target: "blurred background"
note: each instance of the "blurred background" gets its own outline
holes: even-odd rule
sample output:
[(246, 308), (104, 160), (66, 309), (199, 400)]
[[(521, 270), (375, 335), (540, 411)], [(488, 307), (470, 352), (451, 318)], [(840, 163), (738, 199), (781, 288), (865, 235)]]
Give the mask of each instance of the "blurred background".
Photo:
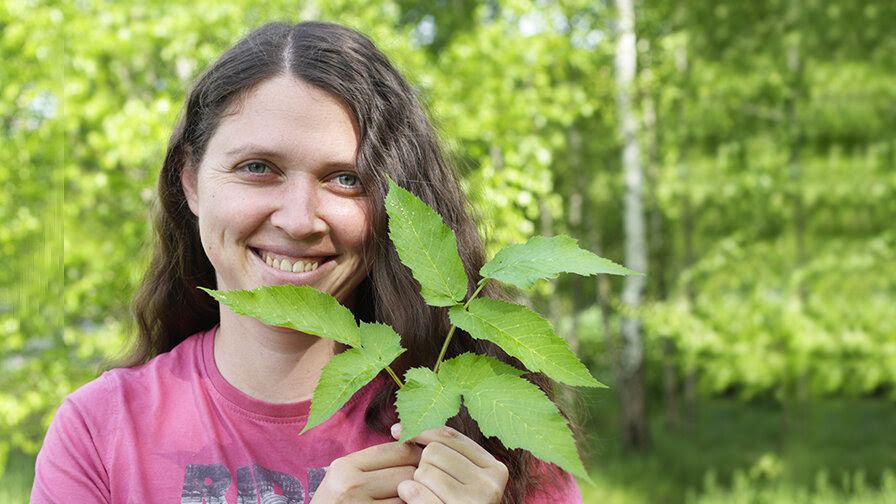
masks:
[(97, 375), (124, 346), (130, 329), (128, 303), (147, 261), (148, 213), (165, 147), (189, 84), (209, 62), (248, 31), (270, 20), (331, 19), (366, 32), (413, 82), (436, 123), (479, 214), (491, 250), (538, 235), (570, 234), (589, 249), (648, 275), (638, 278), (562, 278), (517, 296), (547, 316), (608, 389), (580, 391), (572, 411), (582, 427), (582, 449), (596, 485), (582, 484), (586, 503), (896, 503), (896, 153), (896, 3), (889, 0), (738, 0), (657, 2), (617, 0), (342, 0), (194, 1), (0, 0), (0, 252), (0, 503), (27, 502), (36, 454), (54, 410), (68, 393)]

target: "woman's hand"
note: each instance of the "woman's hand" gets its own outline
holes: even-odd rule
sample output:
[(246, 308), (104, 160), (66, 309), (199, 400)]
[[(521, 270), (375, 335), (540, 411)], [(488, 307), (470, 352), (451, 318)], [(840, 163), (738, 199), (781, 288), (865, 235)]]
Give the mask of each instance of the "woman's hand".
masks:
[[(497, 504), (501, 501), (508, 478), (508, 471), (505, 465), (496, 459), (482, 447), (469, 438), (448, 426), (426, 431), (411, 440), (408, 444), (423, 446), (422, 454), (417, 468), (412, 477), (398, 485), (398, 496), (408, 504), (463, 504), (472, 503)], [(401, 424), (397, 424), (392, 427), (392, 434), (395, 439), (399, 439), (401, 434)]]
[(312, 504), (363, 503), (375, 502), (385, 504), (405, 504), (399, 497), (398, 487), (401, 482), (413, 479), (415, 471), (421, 459), (422, 447), (411, 443), (386, 443), (364, 449), (333, 461), (310, 503)]

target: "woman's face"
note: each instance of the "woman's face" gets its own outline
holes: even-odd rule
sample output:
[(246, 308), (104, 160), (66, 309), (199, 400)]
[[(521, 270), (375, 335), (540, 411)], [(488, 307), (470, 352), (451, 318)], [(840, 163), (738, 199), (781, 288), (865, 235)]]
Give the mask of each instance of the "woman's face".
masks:
[(202, 245), (216, 272), (218, 290), (251, 289), (261, 286), (283, 284), (309, 285), (332, 295), (345, 305), (352, 302), (355, 289), (369, 271), (367, 248), (371, 240), (369, 201), (355, 168), (358, 139), (356, 124), (346, 106), (333, 95), (292, 77), (279, 76), (260, 83), (222, 119), (207, 146), (205, 156), (196, 170), (184, 168), (182, 182), (190, 209), (198, 218)]

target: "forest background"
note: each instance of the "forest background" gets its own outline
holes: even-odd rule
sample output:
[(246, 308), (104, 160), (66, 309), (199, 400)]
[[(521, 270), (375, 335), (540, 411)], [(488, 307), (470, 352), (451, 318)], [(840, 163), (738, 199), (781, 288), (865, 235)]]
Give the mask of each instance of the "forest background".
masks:
[(576, 402), (587, 463), (597, 485), (583, 485), (586, 502), (892, 502), (896, 493), (896, 267), (896, 4), (890, 1), (687, 0), (672, 2), (571, 0), (161, 1), (145, 2), (1, 0), (0, 13), (0, 252), (0, 501), (25, 502), (33, 474), (33, 459), (54, 411), (67, 394), (93, 377), (122, 349), (130, 328), (128, 303), (146, 263), (153, 189), (167, 140), (189, 84), (210, 61), (251, 29), (271, 20), (333, 19), (366, 32), (410, 78), (431, 113), (478, 212), (492, 250), (539, 235), (570, 234), (584, 247), (647, 274), (642, 284), (623, 278), (560, 279), (518, 299), (545, 313), (609, 390), (586, 392)]

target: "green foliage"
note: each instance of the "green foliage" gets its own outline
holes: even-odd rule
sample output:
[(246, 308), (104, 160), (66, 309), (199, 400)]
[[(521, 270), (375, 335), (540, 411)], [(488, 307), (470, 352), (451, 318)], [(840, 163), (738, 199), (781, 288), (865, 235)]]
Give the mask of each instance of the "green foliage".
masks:
[(510, 355), (517, 358), (530, 370), (544, 373), (559, 382), (577, 386), (602, 386), (590, 374), (583, 364), (577, 359), (565, 341), (554, 334), (553, 328), (547, 320), (524, 306), (488, 298), (472, 299), (466, 306), (455, 306), (450, 309), (449, 314), (452, 323), (477, 338), (488, 340), (498, 345)]
[(457, 414), (460, 409), (463, 390), (460, 383), (444, 373), (435, 374), (430, 368), (410, 368), (405, 374), (405, 383), (396, 394), (396, 408), (400, 412), (402, 424), (402, 433), (401, 440), (406, 441), (427, 430), (445, 425), (446, 421)]
[[(419, 282), (421, 295), (430, 306), (450, 307), (451, 329), (434, 369), (412, 368), (406, 372), (404, 385), (387, 366), (403, 352), (399, 336), (388, 326), (361, 323), (360, 341), (354, 341), (355, 327), (349, 311), (328, 294), (315, 292), (311, 287), (282, 286), (262, 287), (249, 291), (206, 291), (238, 313), (254, 316), (265, 323), (287, 327), (334, 340), (352, 346), (326, 364), (315, 390), (309, 420), (303, 432), (325, 421), (348, 401), (352, 395), (386, 368), (400, 386), (395, 404), (403, 426), (402, 440), (407, 441), (457, 415), (462, 401), (485, 435), (498, 437), (508, 448), (523, 448), (547, 462), (553, 463), (582, 478), (588, 478), (567, 422), (552, 401), (538, 387), (521, 377), (522, 372), (487, 356), (466, 354), (442, 363), (444, 352), (457, 326), (472, 336), (492, 341), (531, 370), (572, 385), (600, 386), (545, 319), (523, 306), (492, 299), (471, 297), (465, 304), (467, 280), (458, 251), (455, 235), (434, 210), (391, 180), (386, 202), (391, 238), (403, 262)], [(629, 271), (576, 247), (569, 238), (557, 240), (535, 240), (501, 254), (501, 264), (497, 268), (486, 265), (482, 268), (504, 278), (523, 279), (530, 284), (541, 278), (555, 278), (560, 271), (575, 271), (586, 275), (601, 272), (624, 274)], [(333, 329), (326, 322), (331, 315), (338, 320)], [(541, 261), (550, 263), (546, 268), (532, 267)], [(480, 289), (490, 279), (482, 278)]]
[(567, 236), (562, 235), (553, 237), (535, 236), (525, 244), (508, 246), (499, 251), (492, 260), (481, 269), (480, 273), (483, 277), (493, 279), (525, 289), (531, 289), (535, 282), (541, 279), (554, 279), (562, 272), (590, 275), (604, 273), (622, 275), (635, 273), (609, 260), (595, 255), (581, 249), (577, 246), (577, 241)]
[[(251, 290), (218, 291), (200, 287), (218, 301), (228, 306), (237, 314), (252, 316), (267, 324), (286, 327), (306, 333), (328, 338), (352, 347), (361, 347), (361, 333), (351, 311), (339, 303), (335, 298), (310, 287), (287, 284)], [(262, 311), (258, 310), (259, 305), (266, 308)]]
[(496, 436), (509, 448), (524, 448), (542, 460), (553, 463), (584, 480), (589, 478), (578, 456), (576, 445), (566, 421), (560, 414), (556, 407), (538, 387), (523, 379), (504, 374), (487, 378), (473, 386), (471, 390), (464, 394), (464, 401), (470, 413), (486, 436)]
[(844, 490), (833, 488), (828, 479), (827, 473), (819, 473), (815, 487), (810, 489), (780, 484), (766, 484), (756, 481), (755, 476), (740, 472), (734, 474), (731, 488), (720, 487), (710, 473), (705, 482), (705, 490), (701, 493), (691, 492), (685, 502), (689, 504), (752, 504), (756, 503), (767, 504), (896, 504), (896, 474), (889, 472), (885, 473), (880, 490), (866, 484), (864, 473), (858, 472), (853, 475), (848, 475), (843, 479), (851, 488)]
[(395, 245), (402, 262), (410, 268), (421, 287), (421, 294), (428, 304), (441, 307), (455, 305), (466, 297), (468, 280), (458, 253), (455, 234), (452, 230), (443, 224), (440, 216), (416, 197), (390, 180), (390, 187), (385, 203), (389, 216), (389, 235)]
[[(612, 72), (614, 11), (590, 0), (462, 2), (400, 0), (165, 2), (0, 0), (0, 194), (0, 251), (0, 458), (12, 447), (35, 452), (55, 408), (70, 391), (98, 374), (99, 365), (119, 352), (129, 329), (127, 304), (143, 271), (156, 174), (186, 89), (201, 69), (248, 30), (270, 20), (326, 19), (345, 23), (367, 33), (409, 78), (430, 109), (483, 224), (491, 253), (536, 234), (578, 236), (584, 247), (610, 257), (622, 257), (622, 194)], [(896, 37), (892, 28), (896, 5), (888, 0), (782, 2), (777, 0), (685, 2), (642, 2), (637, 5), (636, 30), (639, 41), (638, 108), (643, 123), (648, 205), (652, 209), (648, 301), (643, 313), (649, 386), (660, 388), (660, 366), (672, 365), (679, 376), (695, 372), (701, 398), (724, 394), (792, 403), (798, 395), (896, 397), (896, 329), (891, 313), (896, 295), (892, 222), (896, 222), (896, 107)], [(607, 353), (594, 283), (573, 276), (540, 283), (519, 298), (542, 313), (579, 347), (595, 373), (604, 373)], [(616, 283), (610, 282), (610, 308), (617, 308)], [(663, 354), (662, 341), (674, 341), (675, 353)]]
[(337, 411), (361, 388), (368, 383), (405, 351), (400, 344), (400, 337), (388, 325), (361, 323), (360, 330), (360, 344), (335, 356), (324, 366), (319, 383), (315, 391), (308, 421), (302, 433), (325, 421)]

